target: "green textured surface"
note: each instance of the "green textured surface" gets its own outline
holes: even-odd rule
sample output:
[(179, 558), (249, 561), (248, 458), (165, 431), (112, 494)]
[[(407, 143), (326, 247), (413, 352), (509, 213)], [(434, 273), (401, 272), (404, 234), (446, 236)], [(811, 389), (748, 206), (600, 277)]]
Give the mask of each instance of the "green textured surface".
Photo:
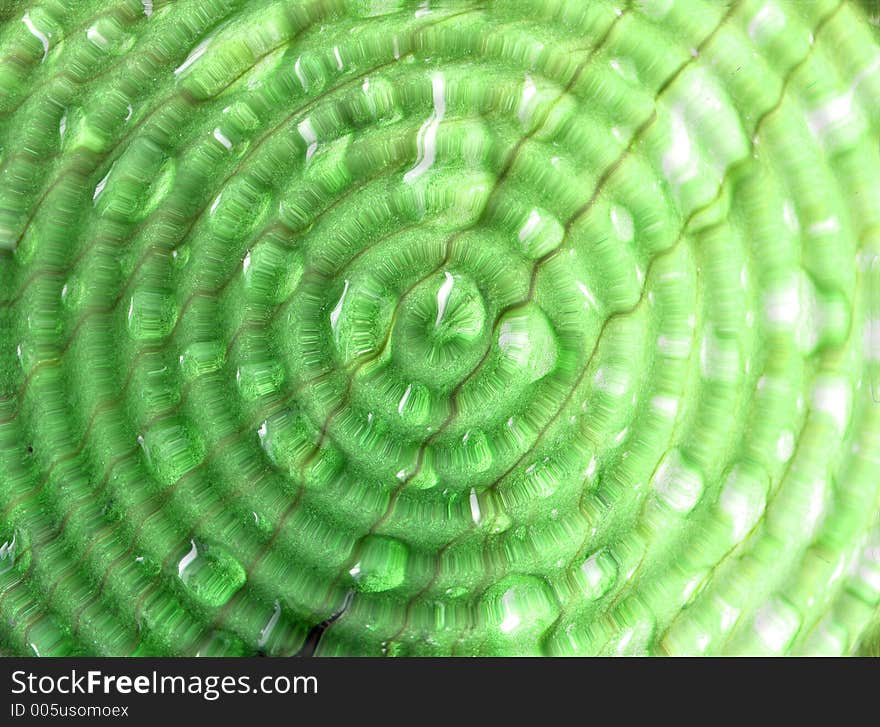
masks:
[(880, 573), (880, 136), (880, 49), (871, 4), (837, 0), (405, 2), (401, 0), (0, 1), (0, 652), (30, 654), (293, 654), (321, 621), (337, 616), (319, 640), (318, 654), (840, 654), (876, 650)]

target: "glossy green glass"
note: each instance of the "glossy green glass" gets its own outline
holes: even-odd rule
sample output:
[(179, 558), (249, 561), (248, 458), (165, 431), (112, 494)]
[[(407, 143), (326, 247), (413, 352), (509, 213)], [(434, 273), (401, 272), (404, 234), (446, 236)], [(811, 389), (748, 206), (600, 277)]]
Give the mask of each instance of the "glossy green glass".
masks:
[(0, 5), (0, 652), (45, 655), (287, 655), (314, 648), (323, 655), (838, 654), (874, 651), (880, 576), (880, 48), (868, 5), (850, 0), (589, 0), (178, 0), (46, 0)]

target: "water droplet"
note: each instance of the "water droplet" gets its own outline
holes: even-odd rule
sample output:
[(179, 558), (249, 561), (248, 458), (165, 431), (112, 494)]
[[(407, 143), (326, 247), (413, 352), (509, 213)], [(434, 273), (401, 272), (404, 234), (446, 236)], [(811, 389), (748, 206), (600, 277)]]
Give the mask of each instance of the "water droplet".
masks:
[(224, 605), (245, 584), (246, 574), (241, 564), (223, 548), (215, 545), (209, 545), (192, 539), (186, 551), (178, 562), (178, 576), (192, 596), (204, 605), (213, 608)]
[(257, 643), (258, 648), (263, 649), (266, 645), (272, 634), (280, 618), (282, 610), (280, 602), (276, 599), (274, 603), (272, 614), (266, 624), (261, 630)]
[(432, 167), (435, 161), (437, 148), (436, 141), (437, 131), (446, 111), (445, 86), (445, 79), (442, 73), (437, 73), (432, 76), (432, 87), (434, 108), (431, 114), (419, 130), (417, 136), (417, 159), (415, 165), (403, 175), (404, 182), (410, 185)]
[(400, 541), (390, 537), (370, 535), (364, 539), (359, 561), (348, 572), (356, 580), (358, 591), (377, 592), (392, 590), (402, 584), (405, 578), (408, 558), (408, 548)]
[(43, 48), (43, 53), (41, 61), (45, 61), (50, 47), (50, 41), (51, 33), (44, 32), (37, 28), (30, 17), (29, 12), (26, 12), (23, 17), (22, 20), (30, 33), (39, 40)]

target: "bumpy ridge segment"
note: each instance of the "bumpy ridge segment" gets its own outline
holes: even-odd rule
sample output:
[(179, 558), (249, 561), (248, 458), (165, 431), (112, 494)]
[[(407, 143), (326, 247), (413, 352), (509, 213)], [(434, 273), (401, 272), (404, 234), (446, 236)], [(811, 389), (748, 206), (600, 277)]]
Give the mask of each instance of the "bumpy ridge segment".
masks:
[(842, 0), (618, 0), (427, 1), (381, 0), (44, 0), (0, 4), (0, 651), (8, 654), (199, 655), (798, 654), (876, 653), (880, 568), (880, 50), (870, 4)]

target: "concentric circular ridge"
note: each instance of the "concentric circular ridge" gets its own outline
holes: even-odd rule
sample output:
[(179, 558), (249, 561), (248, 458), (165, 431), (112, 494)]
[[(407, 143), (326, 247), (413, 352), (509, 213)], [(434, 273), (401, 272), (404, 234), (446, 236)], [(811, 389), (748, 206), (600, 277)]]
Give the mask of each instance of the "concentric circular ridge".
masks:
[(42, 0), (0, 5), (0, 652), (44, 655), (354, 655), (843, 654), (875, 652), (880, 570), (880, 57), (875, 18), (854, 0), (589, 0), (253, 0)]

